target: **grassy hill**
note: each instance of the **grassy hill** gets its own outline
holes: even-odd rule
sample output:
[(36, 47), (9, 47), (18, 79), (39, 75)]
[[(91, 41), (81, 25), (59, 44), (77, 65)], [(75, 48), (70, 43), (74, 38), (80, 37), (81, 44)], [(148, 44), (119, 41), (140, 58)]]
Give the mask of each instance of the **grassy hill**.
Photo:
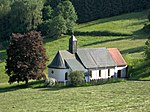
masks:
[(6, 85), (0, 84), (1, 88), (0, 89), (0, 100), (1, 98), (0, 107), (0, 112), (52, 112), (50, 111), (57, 112), (127, 112), (125, 111), (132, 112), (149, 112), (150, 110), (150, 85), (150, 81), (144, 82), (129, 81), (127, 82), (115, 83), (96, 86), (83, 87), (73, 88), (53, 89), (49, 88), (38, 88), (34, 89), (30, 88), (13, 88), (8, 86), (10, 85)]
[[(141, 67), (145, 65), (140, 61), (143, 60), (144, 56), (143, 52), (144, 50), (144, 45), (146, 40), (149, 35), (145, 33), (142, 29), (144, 25), (148, 20), (147, 17), (148, 13), (147, 9), (146, 11), (135, 13), (126, 14), (109, 18), (103, 19), (101, 19), (83, 24), (81, 24), (77, 25), (75, 31), (75, 35), (78, 40), (78, 47), (108, 47), (106, 48), (113, 47), (118, 48), (121, 52), (125, 58), (129, 66), (130, 65), (135, 67), (137, 66), (136, 64), (138, 60), (140, 62)], [(45, 39), (44, 41), (44, 45), (47, 51), (47, 55), (49, 59), (48, 63), (47, 64), (51, 62), (58, 50), (68, 49), (68, 41), (70, 37), (68, 36), (64, 36), (64, 37), (57, 40), (51, 39)], [(6, 51), (5, 49), (6, 43), (0, 43), (0, 46), (5, 46), (0, 48), (0, 83), (3, 82), (7, 82), (8, 78), (6, 74), (5, 73), (5, 67)], [(133, 70), (132, 73), (133, 78), (139, 79), (142, 80), (150, 80), (149, 74), (150, 70), (149, 72), (150, 67), (148, 66), (147, 65), (144, 70), (138, 69), (136, 70), (141, 70), (135, 74)], [(142, 77), (138, 74), (143, 74)], [(47, 74), (47, 70), (45, 70), (46, 75)], [(138, 63), (138, 68), (140, 68)]]

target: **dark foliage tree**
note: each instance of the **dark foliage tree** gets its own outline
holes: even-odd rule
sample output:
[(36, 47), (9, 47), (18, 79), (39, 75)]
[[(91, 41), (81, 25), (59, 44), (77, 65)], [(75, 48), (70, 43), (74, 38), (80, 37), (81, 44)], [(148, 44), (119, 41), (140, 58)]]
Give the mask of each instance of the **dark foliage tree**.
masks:
[(10, 20), (12, 33), (25, 33), (32, 30), (35, 30), (37, 27), (42, 21), (42, 14), (41, 10), (43, 9), (42, 1), (35, 2), (27, 0), (24, 0), (20, 1), (16, 1), (11, 5)]
[(45, 5), (42, 11), (44, 12), (42, 12), (43, 16), (42, 14), (43, 17), (44, 22), (46, 20), (52, 19), (52, 16), (53, 10), (50, 5), (47, 5), (46, 7)]
[(148, 19), (150, 23), (150, 10), (149, 12)]
[(71, 72), (69, 76), (69, 79), (71, 86), (81, 86), (85, 81), (84, 76), (84, 72), (80, 71), (73, 71), (75, 72)]
[(21, 81), (25, 81), (27, 84), (29, 79), (39, 79), (43, 77), (44, 78), (45, 76), (43, 72), (46, 66), (46, 51), (43, 45), (42, 37), (41, 37), (40, 33), (34, 31), (31, 32), (23, 35), (19, 34), (13, 34), (10, 40), (10, 44), (8, 49), (7, 50), (7, 56), (8, 56), (6, 60), (6, 73), (7, 73), (9, 77), (9, 81), (8, 81), (10, 84), (16, 81), (19, 83)]
[(149, 9), (150, 7), (150, 0), (71, 0), (77, 12), (79, 19), (78, 17), (78, 22), (80, 22), (80, 23), (89, 21), (94, 20), (101, 18), (108, 17), (121, 14), (123, 13), (127, 13), (131, 12), (140, 11), (145, 9)]
[(11, 1), (9, 0), (1, 0), (0, 3), (0, 40), (5, 40), (9, 39), (9, 35), (11, 34), (10, 29), (9, 15), (11, 8), (10, 9)]
[(150, 37), (149, 37), (145, 44), (145, 51), (146, 59), (150, 60)]
[(57, 6), (62, 0), (46, 0), (45, 2), (45, 6), (50, 5), (54, 10)]
[(41, 31), (42, 35), (50, 37), (54, 34), (51, 33), (52, 29), (52, 19), (48, 19), (50, 20), (46, 20), (41, 23), (43, 24), (40, 24), (38, 30)]

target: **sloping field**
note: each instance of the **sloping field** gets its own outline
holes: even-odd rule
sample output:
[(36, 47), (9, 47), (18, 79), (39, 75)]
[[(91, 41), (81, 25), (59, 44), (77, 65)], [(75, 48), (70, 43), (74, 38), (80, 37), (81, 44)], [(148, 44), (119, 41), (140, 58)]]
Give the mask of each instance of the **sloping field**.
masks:
[(0, 112), (52, 112), (50, 111), (57, 112), (128, 112), (149, 112), (150, 110), (150, 82), (145, 82), (139, 81), (141, 82), (128, 81), (130, 82), (124, 82), (108, 84), (103, 85), (86, 87), (70, 88), (59, 89), (41, 88), (37, 89), (29, 88), (15, 88), (10, 87), (7, 85), (0, 84), (1, 88), (0, 89)]

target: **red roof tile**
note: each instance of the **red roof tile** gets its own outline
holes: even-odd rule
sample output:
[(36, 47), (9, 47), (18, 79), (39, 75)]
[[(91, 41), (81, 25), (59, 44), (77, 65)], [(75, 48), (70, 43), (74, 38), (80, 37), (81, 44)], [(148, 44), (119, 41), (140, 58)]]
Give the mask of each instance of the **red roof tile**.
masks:
[(108, 48), (108, 50), (113, 59), (117, 65), (118, 66), (120, 66), (127, 65), (126, 61), (125, 61), (120, 52), (117, 48)]

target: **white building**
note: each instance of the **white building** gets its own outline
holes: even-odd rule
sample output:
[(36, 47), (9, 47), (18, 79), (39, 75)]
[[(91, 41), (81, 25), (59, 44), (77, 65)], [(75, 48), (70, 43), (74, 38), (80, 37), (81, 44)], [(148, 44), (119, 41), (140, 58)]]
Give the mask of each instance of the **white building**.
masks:
[(48, 66), (49, 70), (48, 75), (49, 73), (49, 77), (55, 78), (57, 80), (61, 82), (64, 82), (68, 80), (68, 75), (73, 71), (81, 71), (85, 72), (85, 80), (87, 81), (99, 79), (105, 79), (114, 77), (117, 78), (123, 78), (127, 77), (126, 71), (127, 65), (121, 54), (117, 48), (81, 48), (77, 49), (77, 39), (73, 36), (72, 35), (69, 41), (69, 50), (58, 51), (58, 52), (52, 62)]

